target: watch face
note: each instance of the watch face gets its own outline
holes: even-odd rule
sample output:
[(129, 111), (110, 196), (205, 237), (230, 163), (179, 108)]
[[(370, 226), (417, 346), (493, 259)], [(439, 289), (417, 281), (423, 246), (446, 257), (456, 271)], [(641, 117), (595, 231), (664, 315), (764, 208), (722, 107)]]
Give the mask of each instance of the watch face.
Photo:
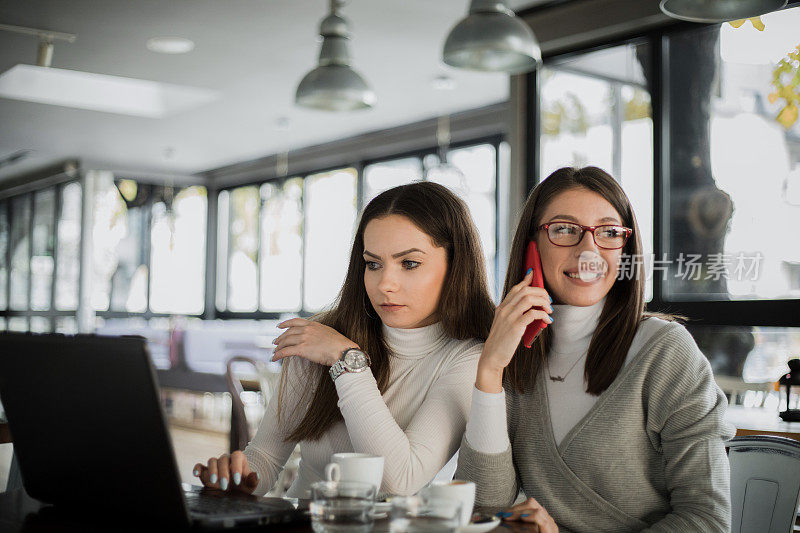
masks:
[(367, 366), (367, 361), (366, 357), (364, 353), (358, 350), (350, 350), (345, 354), (344, 359), (344, 364), (349, 368), (355, 369), (362, 368)]

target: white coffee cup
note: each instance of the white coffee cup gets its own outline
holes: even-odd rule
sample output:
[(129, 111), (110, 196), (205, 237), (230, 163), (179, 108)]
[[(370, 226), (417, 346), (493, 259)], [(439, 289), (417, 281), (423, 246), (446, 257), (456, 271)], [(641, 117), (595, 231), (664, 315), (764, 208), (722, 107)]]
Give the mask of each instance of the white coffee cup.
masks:
[(476, 487), (474, 482), (458, 480), (450, 481), (433, 481), (423, 491), (424, 495), (430, 498), (456, 500), (461, 502), (461, 515), (460, 519), (461, 527), (470, 524), (473, 511)]
[(380, 487), (382, 482), (384, 465), (384, 457), (369, 454), (359, 453), (336, 453), (331, 456), (331, 461), (325, 468), (325, 476), (328, 481), (342, 481), (368, 483), (376, 487), (376, 491), (380, 491)]

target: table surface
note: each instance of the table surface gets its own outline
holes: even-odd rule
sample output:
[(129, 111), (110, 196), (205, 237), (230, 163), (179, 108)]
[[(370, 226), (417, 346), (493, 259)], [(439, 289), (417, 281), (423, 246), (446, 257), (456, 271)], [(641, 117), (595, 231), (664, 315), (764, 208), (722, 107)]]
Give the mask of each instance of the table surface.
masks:
[(767, 409), (756, 407), (751, 408), (740, 406), (728, 406), (726, 413), (726, 420), (736, 426), (738, 436), (745, 435), (766, 434), (789, 437), (800, 441), (800, 422), (786, 422), (779, 418), (777, 410)]
[[(95, 518), (83, 519), (64, 513), (53, 507), (42, 503), (30, 497), (22, 490), (0, 493), (0, 531), (7, 533), (23, 532), (28, 533), (46, 532), (51, 533), (66, 533), (79, 532), (83, 533), (118, 532), (149, 532), (159, 528), (157, 524), (131, 525), (129, 516), (120, 516), (119, 522), (112, 519), (100, 521)], [(243, 529), (241, 531), (278, 531), (290, 533), (313, 533), (310, 523), (293, 525), (280, 525)], [(507, 522), (491, 531), (496, 532), (513, 532), (526, 533), (534, 531), (533, 526), (527, 524)], [(389, 533), (388, 519), (376, 520), (373, 530), (374, 533)]]

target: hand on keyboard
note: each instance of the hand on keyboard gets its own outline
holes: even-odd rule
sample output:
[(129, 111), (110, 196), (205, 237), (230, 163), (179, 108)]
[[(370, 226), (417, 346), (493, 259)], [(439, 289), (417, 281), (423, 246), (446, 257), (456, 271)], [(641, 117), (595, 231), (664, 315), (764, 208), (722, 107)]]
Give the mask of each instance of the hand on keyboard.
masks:
[(230, 455), (224, 454), (217, 458), (210, 458), (206, 465), (197, 462), (192, 473), (200, 479), (205, 487), (216, 488), (227, 491), (251, 494), (256, 488), (260, 479), (259, 475), (250, 469), (246, 457), (242, 452), (237, 450)]

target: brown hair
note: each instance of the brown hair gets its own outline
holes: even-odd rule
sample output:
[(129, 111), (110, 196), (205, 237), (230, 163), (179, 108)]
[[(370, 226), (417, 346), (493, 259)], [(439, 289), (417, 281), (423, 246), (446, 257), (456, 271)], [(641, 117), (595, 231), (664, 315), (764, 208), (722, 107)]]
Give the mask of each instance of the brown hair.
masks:
[[(528, 242), (536, 239), (538, 226), (546, 208), (557, 195), (569, 189), (582, 188), (598, 193), (612, 205), (622, 218), (622, 224), (634, 230), (621, 252), (633, 258), (642, 256), (642, 245), (638, 225), (629, 200), (620, 185), (606, 172), (596, 167), (573, 168), (565, 167), (555, 171), (531, 191), (522, 213), (512, 245), (509, 265), (503, 291), (503, 296), (525, 276), (524, 257)], [(588, 393), (598, 395), (610, 386), (622, 367), (639, 324), (644, 317), (644, 279), (641, 261), (631, 261), (629, 275), (616, 280), (609, 291), (595, 331), (590, 342), (584, 370)], [(513, 390), (522, 393), (534, 383), (552, 343), (552, 334), (549, 328), (544, 328), (529, 349), (520, 344), (514, 357), (504, 372), (504, 379)]]
[[(404, 216), (430, 237), (434, 244), (446, 250), (448, 267), (437, 308), (437, 315), (446, 335), (455, 339), (486, 339), (492, 323), (494, 307), (487, 288), (484, 262), (477, 231), (465, 203), (444, 186), (430, 182), (416, 182), (390, 189), (377, 196), (365, 207), (355, 234), (348, 268), (342, 288), (332, 308), (313, 319), (333, 328), (357, 344), (371, 357), (371, 368), (381, 392), (385, 392), (390, 380), (389, 350), (383, 338), (382, 323), (370, 302), (364, 284), (365, 261), (363, 257), (365, 228), (371, 220), (392, 215)], [(285, 441), (317, 440), (342, 417), (337, 405), (337, 392), (325, 365), (311, 364), (308, 384), (316, 383), (310, 402), (304, 402), (308, 407), (300, 423), (289, 434)], [(278, 410), (280, 420), (281, 400), (285, 393), (286, 364), (281, 379)]]

